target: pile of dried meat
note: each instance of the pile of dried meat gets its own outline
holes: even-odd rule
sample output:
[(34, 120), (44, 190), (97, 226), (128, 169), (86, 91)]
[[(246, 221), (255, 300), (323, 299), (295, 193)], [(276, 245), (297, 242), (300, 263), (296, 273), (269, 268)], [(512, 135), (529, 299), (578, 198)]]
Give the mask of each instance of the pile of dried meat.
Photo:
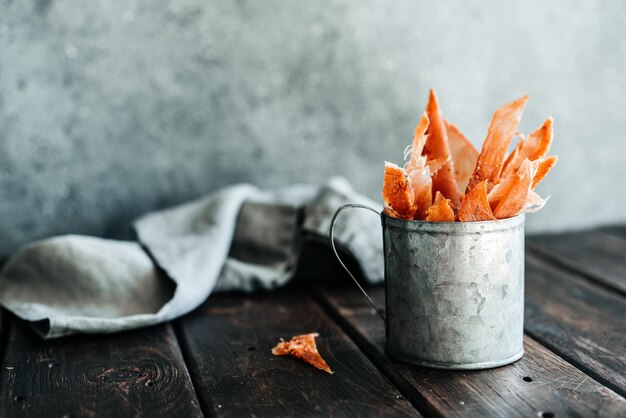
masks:
[[(455, 222), (486, 221), (513, 217), (521, 213), (537, 211), (547, 202), (533, 190), (556, 163), (557, 156), (547, 156), (553, 137), (553, 121), (550, 117), (534, 132), (526, 135), (516, 131), (529, 96), (522, 97), (497, 109), (494, 114), (480, 154), (456, 127), (444, 119), (435, 92), (431, 89), (428, 103), (415, 131), (412, 143), (406, 150), (404, 168), (386, 161), (382, 194), (385, 214), (393, 218), (439, 222)], [(508, 149), (514, 137), (519, 138), (516, 147), (508, 154)]]

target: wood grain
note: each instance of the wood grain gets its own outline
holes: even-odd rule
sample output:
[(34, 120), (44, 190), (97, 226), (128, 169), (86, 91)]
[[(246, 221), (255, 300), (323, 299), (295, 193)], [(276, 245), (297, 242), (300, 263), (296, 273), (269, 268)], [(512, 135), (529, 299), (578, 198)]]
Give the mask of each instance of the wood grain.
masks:
[(8, 320), (9, 316), (3, 308), (0, 308), (0, 365), (5, 356), (7, 346), (8, 334)]
[[(382, 369), (407, 397), (429, 415), (469, 417), (500, 416), (513, 417), (590, 416), (614, 416), (626, 410), (626, 401), (617, 394), (592, 379), (529, 337), (525, 339), (525, 354), (522, 359), (511, 365), (485, 371), (443, 371), (418, 367), (399, 362), (387, 356), (384, 352), (385, 337), (383, 324), (356, 289), (325, 286), (316, 287), (316, 292), (324, 305), (375, 363)], [(377, 304), (384, 304), (384, 291), (380, 286), (368, 289)]]
[(2, 401), (0, 405), (0, 416), (5, 417), (175, 417), (200, 417), (202, 414), (171, 326), (165, 325), (112, 335), (96, 336), (76, 336), (55, 340), (45, 341), (36, 335), (21, 320), (13, 319), (10, 325), (8, 348), (2, 364), (0, 386)]
[(626, 239), (626, 225), (608, 225), (610, 226), (606, 226), (599, 228), (598, 229), (598, 230), (606, 233), (614, 235), (621, 238)]
[[(180, 321), (179, 335), (203, 409), (211, 415), (222, 416), (365, 416), (419, 416), (418, 412), (401, 395), (341, 330), (305, 292), (285, 290), (270, 294), (244, 297), (227, 295), (211, 297), (202, 308)], [(282, 339), (310, 332), (319, 332), (317, 343), (320, 353), (334, 371), (334, 375), (327, 374), (291, 357), (276, 357), (271, 354), (271, 348)]]
[(554, 235), (529, 236), (527, 240), (527, 247), (559, 265), (580, 273), (602, 285), (614, 290), (626, 296), (626, 240), (604, 232), (594, 230)]
[(594, 285), (581, 277), (569, 272), (555, 267), (529, 254), (526, 264), (526, 306), (525, 327), (529, 333), (573, 364), (622, 395), (626, 397), (626, 299), (612, 292)]

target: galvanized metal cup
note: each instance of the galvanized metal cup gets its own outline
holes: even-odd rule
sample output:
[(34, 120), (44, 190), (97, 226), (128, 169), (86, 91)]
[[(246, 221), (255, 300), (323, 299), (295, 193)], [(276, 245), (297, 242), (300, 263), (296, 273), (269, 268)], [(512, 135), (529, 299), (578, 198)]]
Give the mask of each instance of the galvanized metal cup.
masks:
[(484, 369), (510, 364), (523, 356), (524, 264), (524, 214), (505, 220), (478, 222), (435, 222), (409, 221), (392, 218), (364, 205), (344, 205), (337, 210), (331, 222), (330, 232), (331, 244), (340, 262), (374, 307), (378, 309), (339, 257), (335, 248), (333, 232), (337, 216), (346, 208), (364, 208), (379, 214), (382, 221), (385, 269), (386, 315), (381, 315), (386, 324), (387, 343), (386, 350), (389, 355), (408, 363), (442, 369)]

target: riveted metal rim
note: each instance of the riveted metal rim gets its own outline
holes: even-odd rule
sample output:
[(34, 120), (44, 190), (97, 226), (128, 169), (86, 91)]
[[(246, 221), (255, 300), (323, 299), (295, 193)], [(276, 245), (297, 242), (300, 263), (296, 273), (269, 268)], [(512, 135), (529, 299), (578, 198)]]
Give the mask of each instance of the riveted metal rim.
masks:
[(525, 220), (525, 214), (521, 214), (511, 218), (492, 221), (468, 222), (430, 222), (415, 220), (405, 220), (390, 217), (383, 213), (382, 218), (384, 226), (388, 228), (399, 229), (409, 231), (417, 231), (429, 233), (456, 234), (495, 232), (518, 228), (524, 224)]

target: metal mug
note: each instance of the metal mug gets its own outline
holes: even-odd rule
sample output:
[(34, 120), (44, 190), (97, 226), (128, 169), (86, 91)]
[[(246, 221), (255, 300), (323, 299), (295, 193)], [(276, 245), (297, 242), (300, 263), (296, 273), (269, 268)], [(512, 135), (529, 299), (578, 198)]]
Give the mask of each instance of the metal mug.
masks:
[[(386, 352), (393, 357), (412, 364), (443, 369), (485, 369), (510, 364), (523, 356), (524, 271), (524, 214), (508, 219), (479, 222), (430, 222), (395, 219), (364, 205), (348, 204), (337, 209), (331, 221), (330, 240), (334, 253), (341, 264), (385, 322), (387, 339)], [(347, 208), (365, 208), (381, 216), (384, 251), (386, 316), (380, 311), (339, 257), (334, 242), (334, 228), (338, 215)]]

